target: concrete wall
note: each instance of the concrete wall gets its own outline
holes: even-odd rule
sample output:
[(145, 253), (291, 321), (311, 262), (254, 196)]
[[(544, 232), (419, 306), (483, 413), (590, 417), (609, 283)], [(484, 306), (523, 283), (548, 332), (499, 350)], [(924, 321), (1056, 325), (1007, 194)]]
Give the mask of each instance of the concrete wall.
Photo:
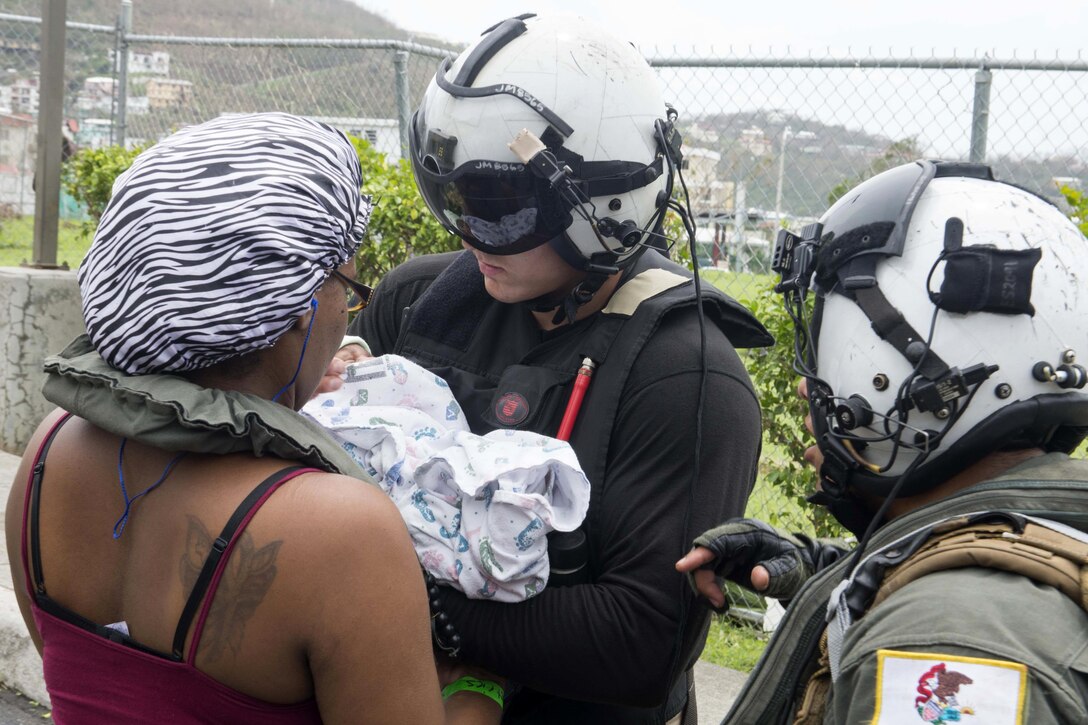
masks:
[(59, 351), (84, 330), (75, 271), (43, 270), (0, 266), (0, 449), (20, 455), (39, 422), (52, 407), (40, 394), (44, 380), (41, 365), (44, 358)]

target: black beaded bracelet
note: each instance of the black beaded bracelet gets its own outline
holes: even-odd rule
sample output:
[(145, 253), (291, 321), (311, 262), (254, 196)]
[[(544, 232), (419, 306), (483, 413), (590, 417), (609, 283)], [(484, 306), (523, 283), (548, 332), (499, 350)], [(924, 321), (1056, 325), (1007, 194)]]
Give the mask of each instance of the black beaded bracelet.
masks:
[(460, 650), (461, 639), (450, 619), (448, 614), (441, 610), (440, 588), (434, 577), (429, 572), (424, 571), (425, 580), (431, 616), (431, 627), (433, 640), (438, 648), (451, 658), (457, 658)]

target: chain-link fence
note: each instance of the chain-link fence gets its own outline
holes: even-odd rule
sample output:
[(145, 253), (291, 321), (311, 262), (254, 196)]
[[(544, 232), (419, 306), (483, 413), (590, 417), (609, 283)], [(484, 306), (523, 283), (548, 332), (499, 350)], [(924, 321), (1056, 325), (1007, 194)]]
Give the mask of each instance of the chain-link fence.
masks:
[[(40, 18), (0, 14), (0, 155), (0, 219), (12, 216), (34, 216), (34, 175), (37, 156), (37, 117), (41, 92), (39, 74), (40, 69), (41, 23)], [(65, 138), (65, 157), (74, 149), (78, 119), (91, 114), (111, 118), (114, 99), (111, 59), (117, 37), (112, 26), (68, 22), (66, 36), (65, 93), (66, 97), (65, 118), (70, 120), (55, 132)], [(70, 199), (62, 199), (61, 214), (78, 215), (79, 211)], [(89, 96), (83, 92), (83, 88), (92, 89)]]
[[(698, 224), (699, 262), (738, 298), (767, 281), (769, 248), (777, 228), (815, 218), (835, 196), (854, 183), (896, 163), (923, 156), (990, 162), (1000, 176), (1062, 203), (1061, 186), (1079, 188), (1088, 178), (1088, 128), (1082, 113), (1088, 106), (1088, 63), (1080, 61), (987, 58), (761, 57), (739, 53), (716, 57), (686, 57), (642, 49), (663, 80), (666, 99), (677, 109), (685, 142), (685, 178)], [(280, 110), (321, 118), (397, 157), (405, 146), (407, 121), (446, 50), (398, 40), (212, 38), (141, 35), (131, 22), (131, 5), (123, 4), (117, 17), (99, 24), (68, 24), (64, 131), (77, 146), (146, 145), (185, 125), (228, 113)], [(32, 214), (40, 22), (32, 17), (0, 14), (0, 202), (4, 214)]]
[[(700, 227), (701, 263), (738, 272), (766, 273), (767, 250), (777, 226), (818, 216), (837, 192), (886, 166), (921, 156), (989, 161), (999, 175), (1061, 202), (1060, 186), (1078, 187), (1088, 175), (1088, 129), (1077, 110), (1088, 107), (1088, 62), (978, 58), (760, 57), (738, 54), (716, 57), (685, 57), (643, 49), (664, 82), (666, 99), (678, 109), (687, 152), (686, 179)], [(226, 113), (280, 110), (322, 118), (396, 156), (405, 145), (407, 120), (446, 49), (395, 40), (213, 38), (140, 35), (131, 25), (131, 4), (122, 4), (118, 17), (107, 24), (68, 23), (65, 131), (78, 146), (146, 145), (185, 125)], [(0, 14), (0, 49), (5, 53), (0, 88), (0, 202), (9, 213), (31, 214), (40, 22), (32, 17)]]

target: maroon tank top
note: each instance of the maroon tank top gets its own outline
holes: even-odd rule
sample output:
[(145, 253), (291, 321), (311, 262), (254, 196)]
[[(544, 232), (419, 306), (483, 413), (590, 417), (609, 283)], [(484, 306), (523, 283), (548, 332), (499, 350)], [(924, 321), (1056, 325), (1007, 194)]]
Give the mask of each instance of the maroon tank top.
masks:
[[(236, 540), (261, 505), (282, 484), (300, 474), (318, 470), (300, 466), (280, 470), (261, 483), (240, 504), (213, 545), (187, 601), (177, 627), (171, 654), (161, 653), (116, 630), (92, 622), (56, 603), (47, 595), (42, 571), (38, 527), (39, 502), (46, 455), (59, 428), (71, 417), (69, 413), (53, 426), (36, 455), (23, 514), (22, 558), (33, 616), (43, 643), (43, 670), (54, 722), (103, 725), (119, 723), (188, 724), (220, 722), (236, 724), (285, 725), (321, 723), (315, 699), (288, 705), (269, 703), (237, 691), (200, 672), (193, 664), (210, 605)], [(195, 616), (196, 621), (188, 658), (183, 658), (184, 641)], [(27, 536), (28, 522), (31, 536), (28, 553)], [(28, 564), (31, 557), (34, 563), (33, 576)]]

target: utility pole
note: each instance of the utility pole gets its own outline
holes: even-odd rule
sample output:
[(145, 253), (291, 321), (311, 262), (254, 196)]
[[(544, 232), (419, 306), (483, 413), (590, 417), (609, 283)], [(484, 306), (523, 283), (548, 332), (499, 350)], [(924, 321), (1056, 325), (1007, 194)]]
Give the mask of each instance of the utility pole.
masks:
[(122, 147), (126, 146), (127, 124), (127, 91), (129, 46), (128, 37), (132, 31), (132, 18), (133, 6), (131, 0), (122, 0), (120, 15), (118, 21), (118, 35), (116, 62), (116, 80), (114, 86), (114, 101), (116, 105), (116, 144)]
[(62, 146), (63, 105), (65, 86), (66, 14), (67, 0), (42, 0), (42, 13), (40, 83), (37, 143), (35, 216), (32, 266), (39, 268), (56, 268)]

